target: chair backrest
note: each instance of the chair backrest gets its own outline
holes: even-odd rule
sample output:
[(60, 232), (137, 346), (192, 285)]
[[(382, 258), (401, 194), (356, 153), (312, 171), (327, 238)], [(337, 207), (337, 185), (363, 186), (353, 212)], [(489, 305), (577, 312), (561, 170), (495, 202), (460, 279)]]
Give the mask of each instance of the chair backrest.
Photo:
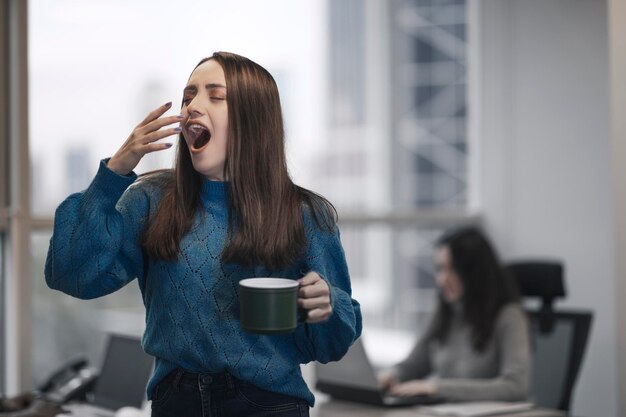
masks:
[(519, 284), (522, 297), (539, 297), (543, 304), (537, 309), (527, 309), (531, 325), (531, 337), (533, 352), (533, 365), (530, 391), (534, 402), (539, 406), (569, 411), (573, 389), (581, 366), (589, 336), (593, 313), (586, 310), (567, 311), (553, 308), (555, 298), (564, 297), (566, 293), (563, 281), (563, 266), (557, 262), (532, 261), (509, 263), (507, 268)]

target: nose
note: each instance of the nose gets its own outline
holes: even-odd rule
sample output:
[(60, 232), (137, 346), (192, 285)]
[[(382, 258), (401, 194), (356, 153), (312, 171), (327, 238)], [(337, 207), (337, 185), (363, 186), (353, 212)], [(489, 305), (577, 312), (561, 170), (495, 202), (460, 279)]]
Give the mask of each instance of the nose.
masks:
[(190, 103), (187, 108), (188, 117), (191, 119), (195, 118), (201, 115), (201, 113), (196, 106), (192, 106), (193, 103)]
[(193, 99), (187, 106), (187, 111), (189, 118), (193, 118), (197, 117), (201, 115), (200, 107), (198, 101), (198, 96), (197, 96), (193, 98)]

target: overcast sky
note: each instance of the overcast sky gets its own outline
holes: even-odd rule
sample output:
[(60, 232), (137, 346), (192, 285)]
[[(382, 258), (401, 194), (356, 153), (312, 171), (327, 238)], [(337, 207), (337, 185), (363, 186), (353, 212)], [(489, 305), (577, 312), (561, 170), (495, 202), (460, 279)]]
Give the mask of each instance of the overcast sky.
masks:
[[(227, 1), (99, 0), (33, 0), (29, 2), (30, 124), (31, 155), (35, 169), (35, 181), (45, 182), (39, 189), (59, 188), (64, 179), (61, 164), (68, 146), (87, 147), (95, 173), (98, 160), (113, 153), (148, 111), (167, 101), (180, 102), (182, 89), (192, 69), (200, 59), (218, 50), (230, 51), (249, 57), (268, 69), (278, 81), (286, 120), (292, 173), (297, 180), (307, 182), (300, 161), (324, 144), (321, 134), (324, 123), (321, 108), (325, 92), (325, 2), (317, 0), (231, 0)], [(163, 155), (145, 164), (150, 167), (170, 163), (172, 150), (169, 155)]]

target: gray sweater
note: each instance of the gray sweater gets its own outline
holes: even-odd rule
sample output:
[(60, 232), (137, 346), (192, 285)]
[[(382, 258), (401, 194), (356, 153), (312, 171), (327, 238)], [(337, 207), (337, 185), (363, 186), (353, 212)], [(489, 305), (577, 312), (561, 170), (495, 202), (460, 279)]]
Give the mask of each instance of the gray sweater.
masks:
[(501, 307), (496, 321), (493, 335), (483, 352), (478, 352), (473, 348), (470, 337), (471, 329), (459, 312), (454, 314), (445, 344), (441, 344), (436, 340), (427, 336), (421, 338), (406, 359), (394, 367), (393, 372), (401, 382), (416, 379), (428, 379), (436, 385), (438, 393), (451, 401), (495, 400), (506, 401), (526, 400), (528, 396), (529, 375), (531, 359), (527, 317), (518, 303), (511, 303)]

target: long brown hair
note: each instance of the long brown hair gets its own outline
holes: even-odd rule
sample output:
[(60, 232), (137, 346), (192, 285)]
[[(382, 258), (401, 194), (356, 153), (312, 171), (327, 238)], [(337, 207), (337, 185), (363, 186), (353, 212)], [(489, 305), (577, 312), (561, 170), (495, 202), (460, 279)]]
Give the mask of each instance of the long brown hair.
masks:
[[(436, 243), (437, 248), (448, 247), (451, 255), (452, 267), (462, 281), (464, 292), (462, 305), (464, 318), (471, 327), (472, 345), (476, 351), (483, 351), (492, 337), (499, 310), (505, 305), (512, 302), (519, 302), (519, 294), (515, 283), (512, 278), (501, 265), (497, 252), (485, 234), (479, 229), (475, 227), (464, 227), (445, 232)], [(452, 307), (440, 296), (438, 309), (431, 329), (433, 336), (444, 344), (451, 326), (452, 314)]]
[[(272, 270), (288, 266), (297, 260), (307, 245), (303, 217), (303, 204), (309, 207), (314, 220), (321, 227), (332, 229), (336, 221), (336, 212), (332, 204), (322, 197), (293, 183), (287, 169), (282, 111), (277, 86), (271, 74), (261, 66), (246, 58), (232, 53), (216, 52), (211, 57), (201, 60), (196, 67), (213, 58), (223, 69), (227, 87), (228, 123), (228, 136), (224, 175), (228, 182), (229, 228), (228, 241), (222, 253), (222, 262), (234, 262), (244, 265), (263, 265)], [(190, 229), (201, 206), (200, 192), (204, 179), (193, 167), (187, 144), (180, 134), (173, 176), (166, 179), (164, 193), (153, 217), (149, 220), (142, 236), (141, 244), (148, 255), (155, 259), (176, 260), (180, 250), (180, 240)]]

